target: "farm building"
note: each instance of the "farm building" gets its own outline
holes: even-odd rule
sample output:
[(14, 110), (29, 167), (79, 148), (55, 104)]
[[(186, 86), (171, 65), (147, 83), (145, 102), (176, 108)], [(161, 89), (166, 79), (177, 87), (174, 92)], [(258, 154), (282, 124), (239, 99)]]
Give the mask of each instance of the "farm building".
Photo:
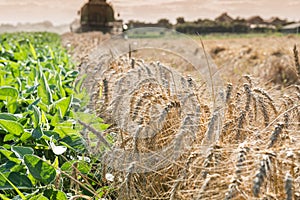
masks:
[(223, 13), (218, 17), (214, 20), (217, 22), (230, 23), (234, 21), (235, 20), (231, 17), (225, 12), (226, 13)]
[(281, 32), (286, 33), (295, 33), (299, 34), (300, 32), (300, 22), (296, 23), (295, 23), (287, 25), (281, 28)]
[(277, 17), (274, 17), (270, 18), (271, 19), (265, 21), (267, 24), (276, 26), (277, 27), (285, 25), (287, 22), (287, 20), (283, 20)]
[(265, 24), (264, 18), (263, 20), (260, 16), (254, 16), (252, 17), (248, 19), (247, 18), (247, 23), (251, 25), (252, 24), (257, 24), (255, 25), (260, 24)]

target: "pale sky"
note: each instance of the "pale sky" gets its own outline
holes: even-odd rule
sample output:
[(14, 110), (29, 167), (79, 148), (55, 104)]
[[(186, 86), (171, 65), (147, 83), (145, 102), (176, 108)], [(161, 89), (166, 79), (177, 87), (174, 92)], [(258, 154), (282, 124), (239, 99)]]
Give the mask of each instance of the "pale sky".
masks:
[[(259, 15), (264, 18), (267, 19), (273, 16), (296, 21), (300, 21), (300, 0), (162, 0), (106, 0), (113, 4), (116, 13), (120, 13), (121, 17), (125, 22), (131, 19), (149, 22), (155, 22), (161, 18), (167, 18), (174, 22), (177, 17), (181, 16), (188, 20), (196, 20), (200, 18), (209, 18), (213, 19), (218, 16), (223, 12), (226, 12), (233, 17), (237, 17), (238, 16), (246, 18), (255, 15)], [(77, 12), (86, 0), (0, 0), (0, 24), (7, 23), (17, 24), (18, 23), (50, 21), (56, 25), (61, 24), (67, 24), (74, 20), (77, 16)]]

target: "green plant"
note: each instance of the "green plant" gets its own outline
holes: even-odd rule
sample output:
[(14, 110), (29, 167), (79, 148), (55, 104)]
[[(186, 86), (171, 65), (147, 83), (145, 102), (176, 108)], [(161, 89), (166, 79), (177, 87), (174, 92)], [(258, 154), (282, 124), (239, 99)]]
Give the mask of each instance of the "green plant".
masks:
[[(111, 187), (104, 183), (100, 174), (97, 170), (99, 165), (96, 157), (88, 154), (86, 141), (81, 134), (84, 126), (76, 122), (79, 118), (84, 122), (83, 118), (87, 95), (84, 90), (80, 90), (82, 81), (76, 82), (79, 72), (75, 70), (75, 66), (71, 61), (67, 53), (61, 46), (59, 36), (51, 33), (19, 33), (17, 34), (6, 34), (0, 35), (0, 177), (0, 196), (4, 199), (66, 199), (73, 196), (92, 197), (100, 198), (108, 191), (112, 191)], [(104, 131), (108, 126), (94, 116), (84, 116), (87, 118), (91, 118), (98, 130)]]

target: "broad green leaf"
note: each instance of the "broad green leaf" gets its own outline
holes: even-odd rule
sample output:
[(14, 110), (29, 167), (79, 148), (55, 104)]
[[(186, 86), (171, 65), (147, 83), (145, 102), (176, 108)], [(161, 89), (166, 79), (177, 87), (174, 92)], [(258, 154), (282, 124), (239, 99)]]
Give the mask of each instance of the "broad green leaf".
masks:
[(55, 101), (56, 107), (56, 108), (61, 110), (61, 114), (62, 116), (60, 117), (64, 117), (69, 109), (70, 109), (73, 98), (72, 94), (71, 96), (63, 98), (60, 100), (56, 102)]
[(0, 119), (3, 119), (12, 121), (16, 121), (19, 119), (17, 117), (9, 113), (0, 113)]
[(17, 158), (13, 152), (8, 150), (2, 149), (0, 149), (0, 153), (1, 153), (9, 160), (18, 164), (22, 163), (21, 162), (21, 160)]
[(23, 126), (19, 123), (15, 121), (10, 120), (0, 119), (0, 126), (4, 128), (7, 131), (12, 134), (19, 136), (24, 132), (24, 130)]
[(0, 113), (0, 119), (8, 120), (13, 121), (17, 121), (17, 117), (16, 117), (13, 115), (9, 113)]
[(16, 112), (17, 108), (17, 99), (11, 97), (7, 99), (7, 103), (8, 101), (7, 106), (8, 112), (13, 114), (14, 113)]
[(36, 139), (40, 139), (43, 135), (43, 131), (40, 126), (39, 126), (35, 128), (32, 133), (32, 137)]
[(26, 51), (21, 51), (23, 52), (15, 52), (14, 55), (15, 59), (18, 60), (25, 60), (27, 57)]
[(0, 179), (0, 190), (9, 190), (14, 189), (12, 185), (9, 182), (9, 181), (15, 186), (19, 189), (32, 189), (33, 187), (32, 183), (31, 182), (27, 176), (23, 174), (16, 172), (10, 172), (12, 173), (8, 173), (2, 174), (10, 181), (5, 180), (2, 176)]
[(12, 72), (13, 77), (15, 78), (20, 77), (20, 64), (18, 63), (10, 63), (10, 67)]
[(60, 139), (60, 137), (58, 133), (53, 131), (43, 131), (44, 133), (44, 137), (45, 135), (48, 139), (48, 141), (51, 136), (53, 139), (58, 140)]
[(86, 150), (86, 144), (82, 137), (77, 134), (73, 133), (74, 134), (69, 134), (66, 136), (61, 140), (61, 144), (62, 144), (67, 147), (74, 150), (75, 151), (80, 153), (84, 153)]
[(47, 105), (51, 105), (52, 103), (52, 96), (51, 91), (49, 87), (48, 83), (44, 74), (44, 73), (41, 72), (41, 78), (39, 79), (38, 96), (41, 98), (42, 102), (46, 104)]
[(24, 142), (30, 138), (31, 138), (32, 134), (26, 131), (25, 131), (20, 138), (21, 141)]
[(25, 154), (24, 159), (25, 164), (34, 178), (40, 181), (44, 184), (49, 184), (53, 182), (56, 176), (56, 171), (54, 167), (49, 164), (38, 157), (34, 155), (26, 155)]
[(13, 181), (10, 181), (8, 177), (4, 176), (6, 175), (0, 172), (0, 174), (4, 180), (9, 183), (12, 187), (18, 194), (21, 198), (22, 200), (26, 200), (26, 198), (23, 194), (12, 182)]
[(5, 134), (3, 141), (4, 142), (13, 141), (17, 138), (16, 137), (14, 134), (8, 133), (10, 134)]
[(23, 159), (25, 155), (29, 154), (32, 155), (33, 155), (34, 151), (33, 149), (29, 147), (17, 146), (12, 146), (11, 148), (12, 152), (14, 152), (17, 157), (21, 159)]
[(14, 88), (9, 86), (3, 86), (1, 87), (0, 88), (0, 100), (7, 100), (8, 98), (9, 97), (13, 97), (11, 98), (17, 99), (19, 94), (17, 89)]
[(67, 197), (65, 193), (61, 191), (57, 190), (49, 189), (50, 190), (45, 190), (44, 192), (44, 196), (48, 198), (50, 200), (67, 200)]

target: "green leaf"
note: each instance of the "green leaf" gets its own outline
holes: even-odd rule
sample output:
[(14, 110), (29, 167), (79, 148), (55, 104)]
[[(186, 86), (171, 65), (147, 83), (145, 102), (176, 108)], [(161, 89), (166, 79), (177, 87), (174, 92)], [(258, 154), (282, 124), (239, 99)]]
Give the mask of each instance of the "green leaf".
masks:
[(49, 189), (50, 190), (45, 190), (44, 192), (44, 196), (48, 198), (50, 200), (67, 200), (67, 197), (65, 193), (61, 191), (57, 190)]
[(40, 126), (39, 126), (35, 128), (32, 133), (32, 137), (36, 139), (39, 139), (44, 135), (42, 130)]
[(73, 98), (73, 95), (71, 95), (71, 96), (63, 98), (60, 100), (56, 102), (55, 101), (56, 107), (56, 108), (61, 110), (61, 114), (62, 116), (60, 117), (64, 117), (69, 109), (70, 109)]
[(2, 175), (1, 181), (2, 179), (2, 178), (9, 183), (12, 187), (18, 194), (21, 198), (22, 200), (26, 200), (26, 198), (20, 190), (10, 181), (8, 177), (4, 176), (6, 175), (0, 172), (1, 177)]
[(54, 131), (58, 133), (61, 138), (65, 137), (67, 135), (72, 134), (77, 132), (78, 131), (74, 130), (74, 125), (72, 121), (66, 121), (55, 125)]
[(56, 140), (59, 140), (60, 139), (60, 135), (56, 132), (52, 131), (42, 131), (44, 132), (44, 136), (47, 137), (48, 137), (48, 139), (51, 137)]
[(17, 157), (21, 159), (23, 159), (25, 155), (30, 154), (28, 155), (33, 155), (34, 151), (32, 148), (28, 147), (16, 146), (12, 146), (11, 148), (12, 152), (14, 152)]
[(44, 73), (41, 72), (41, 78), (39, 80), (38, 92), (38, 96), (41, 98), (42, 102), (46, 104), (47, 105), (51, 105), (52, 103), (52, 96), (51, 91), (49, 87), (48, 83), (44, 74)]
[(18, 63), (10, 63), (10, 67), (12, 72), (13, 77), (15, 78), (20, 77), (20, 64)]
[(32, 105), (32, 110), (33, 108), (34, 113), (33, 117), (34, 127), (38, 127), (40, 125), (41, 119), (41, 113), (39, 108), (38, 108), (34, 105)]
[(54, 167), (49, 164), (38, 157), (34, 155), (26, 155), (25, 154), (24, 159), (25, 164), (34, 178), (40, 181), (44, 184), (48, 184), (52, 183), (55, 179), (56, 175), (56, 171)]
[(29, 44), (30, 50), (32, 55), (35, 61), (36, 59), (37, 61), (37, 55), (35, 50), (32, 44), (30, 42)]
[(12, 98), (8, 98), (7, 102), (8, 100), (7, 106), (8, 112), (13, 113), (15, 113), (17, 109), (17, 99)]
[(0, 149), (0, 153), (1, 153), (9, 160), (18, 164), (22, 163), (21, 162), (21, 160), (17, 158), (13, 152), (8, 150), (2, 149)]
[(78, 120), (80, 120), (85, 123), (88, 124), (93, 124), (93, 125), (98, 123), (102, 123), (103, 121), (103, 119), (98, 117), (94, 114), (87, 113), (83, 112), (76, 112), (75, 114), (75, 118)]
[(56, 77), (57, 87), (60, 93), (61, 97), (65, 97), (66, 95), (65, 91), (62, 85), (61, 77), (59, 73), (57, 73)]
[(8, 86), (3, 86), (1, 87), (0, 88), (0, 100), (6, 100), (9, 98), (7, 97), (12, 97), (13, 99), (17, 99), (19, 95), (18, 90), (12, 87)]
[(50, 200), (46, 197), (42, 195), (44, 194), (40, 194), (36, 195), (30, 198), (29, 200)]
[(90, 164), (86, 162), (81, 160), (79, 161), (72, 160), (72, 161), (65, 162), (61, 167), (61, 170), (67, 172), (67, 173), (71, 173), (74, 169), (73, 168), (75, 163), (77, 164), (76, 167), (77, 165), (77, 170), (81, 172), (83, 174), (87, 174), (89, 173), (91, 169), (91, 165)]
[(74, 70), (72, 71), (70, 71), (65, 75), (69, 77), (76, 78), (78, 76), (79, 72), (80, 71)]
[(72, 149), (77, 152), (84, 153), (86, 150), (86, 144), (82, 137), (77, 134), (73, 133), (74, 134), (69, 134), (61, 140), (61, 144), (62, 144), (67, 147), (71, 149)]
[[(9, 190), (14, 189), (12, 185), (8, 182), (10, 181), (11, 183), (19, 189), (32, 189), (33, 187), (32, 183), (29, 178), (25, 175), (17, 172), (12, 172), (10, 173), (6, 173), (1, 175), (7, 177), (5, 178), (0, 178), (0, 190)], [(6, 180), (7, 178), (9, 181)]]
[(61, 115), (61, 109), (58, 109), (58, 110), (52, 118), (51, 116), (51, 123), (50, 124), (55, 127), (56, 127), (59, 122), (61, 121), (61, 117), (62, 113)]
[(5, 134), (3, 141), (3, 142), (14, 141), (16, 138), (17, 137), (13, 134)]
[(0, 119), (0, 126), (2, 127), (8, 132), (17, 136), (20, 136), (24, 131), (24, 130), (23, 126), (19, 123), (15, 121), (10, 120)]
[(0, 119), (8, 120), (13, 121), (17, 121), (17, 117), (16, 117), (13, 115), (9, 113), (0, 113)]
[(110, 127), (110, 125), (108, 124), (100, 123), (96, 123), (98, 124), (94, 124), (93, 127), (97, 130), (101, 131), (105, 131), (106, 129)]
[(7, 200), (11, 200), (11, 199), (6, 197), (5, 195), (1, 194), (0, 195), (0, 199)]
[(75, 91), (76, 93), (80, 93), (81, 91), (81, 90), (83, 83), (87, 76), (87, 74), (85, 74), (76, 82), (75, 87)]
[(26, 131), (25, 131), (20, 138), (21, 141), (24, 142), (28, 139), (31, 138), (32, 134)]
[(38, 105), (39, 108), (43, 111), (47, 113), (48, 111), (49, 113), (50, 107), (49, 109), (49, 105), (44, 104), (43, 102), (39, 102)]

